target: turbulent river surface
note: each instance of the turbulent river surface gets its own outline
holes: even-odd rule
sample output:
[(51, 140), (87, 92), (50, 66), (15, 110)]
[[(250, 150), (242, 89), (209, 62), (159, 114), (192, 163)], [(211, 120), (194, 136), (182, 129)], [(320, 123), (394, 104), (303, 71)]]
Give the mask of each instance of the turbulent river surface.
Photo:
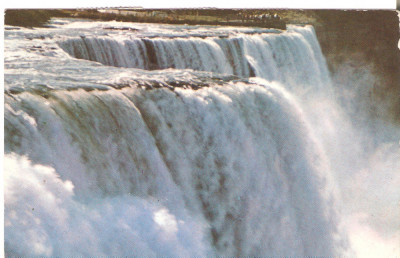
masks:
[[(390, 249), (390, 255), (398, 252), (395, 243), (399, 224), (392, 213), (397, 213), (399, 175), (394, 172), (399, 170), (398, 130), (378, 121), (365, 124), (354, 123), (353, 116), (363, 116), (363, 111), (347, 110), (353, 107), (348, 88), (346, 97), (333, 82), (312, 26), (289, 26), (286, 31), (253, 28), (143, 24), (111, 22), (97, 22), (73, 19), (52, 19), (51, 28), (33, 29), (5, 27), (5, 173), (5, 253), (10, 256), (168, 256), (177, 257), (200, 256), (352, 256), (372, 241), (376, 251)], [(368, 84), (370, 75), (364, 75), (359, 79)]]

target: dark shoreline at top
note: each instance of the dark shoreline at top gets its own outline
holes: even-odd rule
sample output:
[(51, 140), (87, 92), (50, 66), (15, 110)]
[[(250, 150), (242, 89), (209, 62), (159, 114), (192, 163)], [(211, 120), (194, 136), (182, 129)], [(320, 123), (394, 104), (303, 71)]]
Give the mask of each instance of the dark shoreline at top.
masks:
[[(226, 9), (140, 9), (128, 8), (120, 9), (108, 8), (102, 12), (97, 9), (8, 9), (5, 13), (5, 25), (28, 27), (45, 27), (48, 22), (52, 17), (69, 18), (81, 18), (102, 21), (113, 21), (147, 23), (174, 24), (181, 25), (199, 25), (230, 26), (255, 27), (286, 30), (286, 22), (278, 17), (273, 19), (272, 14), (273, 10), (261, 9), (248, 9), (244, 10)], [(272, 17), (266, 18), (266, 13)]]

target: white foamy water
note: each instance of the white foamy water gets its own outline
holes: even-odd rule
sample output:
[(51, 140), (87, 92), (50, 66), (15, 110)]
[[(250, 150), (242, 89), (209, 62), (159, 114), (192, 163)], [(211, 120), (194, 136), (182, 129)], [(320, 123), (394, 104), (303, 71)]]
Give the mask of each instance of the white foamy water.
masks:
[[(55, 28), (32, 30), (25, 29), (5, 31), (5, 245), (7, 255), (32, 256), (203, 256), (336, 256), (351, 255), (356, 245), (345, 229), (347, 204), (341, 204), (350, 191), (344, 182), (368, 168), (375, 172), (388, 164), (397, 164), (394, 157), (386, 161), (384, 154), (397, 146), (377, 149), (375, 158), (366, 161), (375, 148), (361, 149), (366, 137), (354, 128), (350, 115), (337, 104), (335, 88), (332, 83), (313, 28), (291, 26), (285, 33), (275, 30), (202, 26), (175, 26), (109, 22), (93, 22), (62, 19), (55, 21)], [(138, 30), (115, 30), (117, 26), (134, 28)], [(347, 147), (351, 138), (354, 146)]]
[[(216, 33), (207, 35), (208, 34), (198, 36), (173, 34), (166, 37), (142, 36), (138, 38), (138, 33), (125, 34), (117, 37), (108, 35), (104, 36), (79, 36), (61, 40), (57, 43), (69, 54), (77, 58), (99, 62), (106, 65), (121, 67), (131, 67), (149, 70), (170, 68), (183, 69), (190, 69), (220, 73), (234, 74), (242, 77), (257, 76), (273, 81), (279, 81), (287, 85), (296, 85), (300, 84), (319, 86), (328, 80), (328, 73), (312, 27), (299, 28), (291, 26), (288, 31), (280, 33), (262, 33), (255, 31), (243, 33), (229, 32), (222, 36)], [(298, 69), (298, 66), (307, 66), (307, 69)]]

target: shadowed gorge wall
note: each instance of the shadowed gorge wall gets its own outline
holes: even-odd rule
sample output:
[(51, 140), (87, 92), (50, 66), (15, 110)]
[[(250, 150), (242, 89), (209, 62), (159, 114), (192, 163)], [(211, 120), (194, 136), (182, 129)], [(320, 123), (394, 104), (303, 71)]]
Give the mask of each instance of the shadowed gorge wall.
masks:
[(359, 11), (319, 10), (314, 13), (319, 23), (315, 25), (316, 32), (323, 52), (327, 60), (328, 66), (333, 75), (339, 73), (340, 66), (347, 63), (354, 67), (369, 69), (378, 80), (370, 89), (369, 99), (374, 106), (383, 105), (387, 105), (384, 110), (376, 111), (371, 111), (371, 116), (384, 118), (396, 123), (400, 122), (400, 75), (400, 52), (398, 48), (398, 44), (400, 36), (399, 29), (399, 20), (396, 11)]

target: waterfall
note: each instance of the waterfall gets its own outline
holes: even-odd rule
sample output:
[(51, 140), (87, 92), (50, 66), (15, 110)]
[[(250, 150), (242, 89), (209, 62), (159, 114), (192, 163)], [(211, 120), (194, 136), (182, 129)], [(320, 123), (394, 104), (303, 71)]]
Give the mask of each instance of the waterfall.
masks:
[[(330, 82), (328, 72), (312, 27), (292, 27), (281, 33), (237, 34), (228, 37), (146, 38), (100, 36), (92, 34), (71, 36), (63, 26), (58, 33), (66, 33), (62, 38), (53, 37), (37, 42), (44, 51), (22, 55), (6, 56), (5, 132), (5, 246), (7, 255), (34, 256), (121, 256), (126, 255), (159, 256), (339, 256), (346, 253), (346, 239), (340, 229), (330, 164), (320, 139), (297, 92), (329, 90)], [(7, 33), (6, 51), (26, 48), (25, 30)], [(13, 80), (17, 74), (21, 81)]]
[[(301, 28), (291, 26), (287, 32), (279, 34), (274, 33), (266, 34), (243, 34), (226, 37), (212, 37), (164, 38), (122, 38), (114, 39), (108, 36), (84, 37), (69, 38), (58, 42), (60, 47), (73, 57), (99, 62), (105, 65), (136, 68), (149, 70), (173, 68), (180, 69), (188, 69), (238, 75), (242, 77), (257, 76), (272, 81), (278, 81), (288, 85), (298, 86), (299, 83), (306, 85), (319, 85), (328, 80), (328, 72), (321, 53), (313, 27), (309, 26)], [(305, 69), (299, 69), (300, 65)]]

